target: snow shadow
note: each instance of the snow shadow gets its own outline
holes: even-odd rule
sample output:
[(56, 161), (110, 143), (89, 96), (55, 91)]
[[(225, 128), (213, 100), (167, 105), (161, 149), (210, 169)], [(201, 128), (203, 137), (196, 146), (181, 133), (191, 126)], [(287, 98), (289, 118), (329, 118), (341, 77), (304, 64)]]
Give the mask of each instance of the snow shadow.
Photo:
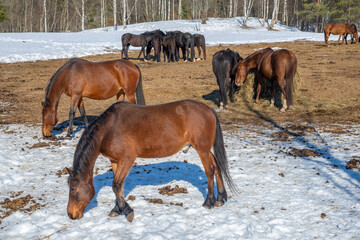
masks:
[[(67, 129), (69, 126), (69, 120), (66, 120), (56, 125), (51, 132), (52, 135), (56, 136), (61, 134), (65, 131), (67, 131)], [(73, 133), (71, 137), (73, 138), (74, 137), (76, 133), (80, 132), (81, 130), (85, 128), (85, 124), (81, 116), (76, 118), (74, 118), (73, 129)], [(95, 119), (98, 117), (96, 116), (87, 116), (87, 117), (89, 124)]]
[[(360, 188), (360, 175), (356, 172), (346, 169), (344, 161), (336, 157), (332, 154), (331, 149), (325, 138), (323, 138), (319, 132), (314, 127), (314, 132), (311, 133), (311, 137), (307, 138), (305, 134), (299, 133), (298, 131), (292, 130), (292, 126), (282, 126), (252, 107), (249, 102), (244, 99), (247, 105), (248, 109), (255, 113), (258, 117), (260, 119), (270, 124), (274, 129), (291, 136), (285, 142), (281, 141), (280, 145), (286, 146), (287, 149), (291, 149), (295, 143), (301, 146), (305, 149), (309, 149), (314, 151), (320, 155), (316, 157), (306, 156), (296, 156), (296, 157), (316, 164), (319, 166), (319, 170), (326, 180), (331, 181), (338, 188), (350, 196), (358, 201), (360, 201), (359, 197), (350, 190), (354, 188)], [(313, 126), (311, 117), (308, 119), (302, 119), (308, 126)], [(349, 178), (344, 178), (341, 173), (340, 175), (336, 169), (340, 169)], [(269, 137), (276, 138), (276, 131), (275, 134)], [(289, 154), (288, 152), (282, 151), (283, 154)], [(341, 182), (346, 182), (348, 184), (341, 184)], [(323, 171), (324, 167), (326, 167), (326, 171)], [(287, 114), (285, 113), (279, 113), (280, 114)]]
[[(136, 186), (154, 186), (172, 183), (174, 181), (185, 181), (190, 183), (200, 191), (205, 200), (207, 193), (207, 178), (204, 171), (197, 165), (178, 161), (168, 161), (166, 162), (157, 163), (146, 165), (134, 165), (126, 178), (124, 184), (124, 197), (126, 198)], [(113, 171), (109, 171), (94, 177), (95, 196), (85, 211), (87, 211), (98, 206), (98, 202), (97, 199), (99, 191), (105, 186), (112, 187), (113, 177)], [(215, 194), (216, 192), (216, 183), (215, 185)], [(115, 194), (114, 196), (113, 195), (115, 201)]]

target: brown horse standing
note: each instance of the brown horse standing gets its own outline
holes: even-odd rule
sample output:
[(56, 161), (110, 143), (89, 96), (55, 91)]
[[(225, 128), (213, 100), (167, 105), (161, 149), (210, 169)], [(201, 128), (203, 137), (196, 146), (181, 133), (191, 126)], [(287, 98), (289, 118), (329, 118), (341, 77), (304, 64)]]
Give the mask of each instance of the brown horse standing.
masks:
[(259, 95), (261, 90), (261, 86), (263, 83), (264, 77), (270, 80), (272, 84), (272, 92), (271, 106), (274, 106), (275, 81), (277, 81), (281, 89), (282, 93), (284, 97), (283, 101), (282, 112), (289, 108), (293, 103), (292, 95), (293, 79), (295, 75), (297, 67), (297, 58), (292, 52), (285, 49), (274, 51), (270, 48), (265, 48), (254, 53), (249, 56), (239, 63), (237, 68), (236, 81), (237, 86), (243, 84), (247, 77), (248, 73), (251, 68), (257, 68), (258, 72), (257, 76), (258, 80), (257, 93), (255, 103), (258, 103)]
[(329, 47), (328, 41), (330, 34), (337, 35), (339, 35), (339, 38), (337, 42), (337, 45), (339, 45), (339, 40), (340, 42), (341, 37), (343, 37), (342, 43), (344, 46), (345, 35), (348, 34), (352, 34), (356, 40), (356, 42), (359, 40), (357, 30), (352, 27), (348, 24), (329, 24), (324, 27), (325, 44), (326, 42), (327, 47)]
[[(158, 158), (170, 156), (176, 153), (186, 144), (191, 144), (198, 153), (204, 168), (208, 181), (208, 193), (203, 206), (207, 208), (223, 205), (227, 198), (227, 194), (222, 176), (224, 177), (230, 189), (236, 191), (236, 188), (229, 174), (227, 159), (223, 141), (222, 131), (215, 111), (202, 103), (191, 100), (184, 100), (165, 104), (150, 106), (142, 106), (119, 102), (112, 105), (86, 128), (77, 146), (74, 156), (73, 169), (67, 169), (69, 173), (69, 199), (67, 207), (68, 216), (72, 219), (78, 219), (83, 216), (83, 212), (94, 196), (95, 192), (93, 184), (93, 171), (96, 159), (101, 154), (109, 158), (111, 162), (114, 176), (112, 187), (116, 197), (116, 204), (108, 216), (117, 216), (123, 212), (126, 216), (128, 221), (132, 222), (134, 215), (133, 210), (125, 200), (123, 195), (124, 181), (136, 158)], [(214, 188), (214, 175), (216, 179), (218, 195), (215, 199)], [(214, 154), (210, 151), (213, 147)]]
[(67, 63), (62, 66), (51, 78), (46, 90), (45, 100), (42, 104), (42, 115), (43, 119), (42, 128), (42, 132), (44, 136), (51, 136), (51, 132), (58, 120), (57, 113), (57, 109), (60, 98), (63, 93), (71, 97), (70, 106), (68, 136), (70, 137), (73, 132), (73, 120), (77, 106), (83, 118), (86, 126), (88, 125), (84, 106), (83, 97), (101, 100), (110, 98), (116, 95), (118, 101), (124, 100), (126, 95), (130, 103), (135, 103), (135, 93), (138, 104), (144, 105), (145, 103), (142, 87), (142, 81), (140, 69), (136, 65), (129, 61), (125, 60), (117, 60), (101, 62), (92, 62), (80, 59), (70, 59)]

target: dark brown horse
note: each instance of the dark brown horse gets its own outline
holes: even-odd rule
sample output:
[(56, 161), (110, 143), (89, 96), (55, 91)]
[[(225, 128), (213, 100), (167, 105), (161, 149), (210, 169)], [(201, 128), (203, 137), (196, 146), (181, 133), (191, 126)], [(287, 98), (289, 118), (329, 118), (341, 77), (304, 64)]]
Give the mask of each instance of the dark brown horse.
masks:
[(145, 61), (145, 48), (147, 44), (147, 42), (144, 36), (142, 35), (137, 35), (129, 33), (124, 33), (126, 34), (123, 34), (121, 39), (122, 41), (122, 48), (121, 59), (123, 59), (123, 55), (125, 54), (125, 59), (128, 59), (128, 52), (129, 46), (141, 47), (141, 50), (138, 56), (138, 60), (140, 57), (141, 53), (143, 53), (144, 59)]
[(69, 121), (68, 136), (70, 137), (73, 132), (73, 120), (77, 106), (83, 118), (86, 126), (88, 125), (84, 106), (83, 97), (100, 100), (110, 98), (116, 95), (118, 101), (124, 99), (126, 94), (128, 102), (135, 103), (135, 93), (138, 104), (145, 104), (142, 86), (141, 70), (137, 66), (128, 60), (117, 60), (101, 62), (92, 62), (80, 59), (71, 59), (58, 70), (51, 78), (46, 90), (45, 100), (42, 104), (42, 115), (43, 119), (42, 128), (42, 132), (44, 136), (51, 136), (51, 132), (58, 120), (57, 113), (57, 109), (60, 98), (63, 93), (71, 97), (70, 106)]
[(174, 63), (175, 59), (176, 43), (175, 37), (175, 33), (171, 32), (167, 32), (165, 36), (163, 38), (162, 43), (164, 59), (164, 63), (165, 62), (167, 57), (168, 61), (168, 62), (173, 61)]
[(357, 30), (352, 27), (348, 24), (329, 24), (324, 27), (325, 44), (329, 47), (328, 41), (330, 34), (337, 35), (339, 35), (339, 38), (337, 42), (337, 45), (339, 45), (339, 40), (340, 42), (341, 37), (343, 37), (342, 43), (344, 46), (345, 35), (348, 34), (352, 34), (357, 42), (359, 38), (358, 39), (358, 35)]
[(204, 35), (200, 34), (193, 34), (194, 40), (194, 47), (197, 47), (198, 51), (198, 55), (199, 57), (197, 58), (202, 59), (200, 58), (201, 54), (201, 48), (203, 51), (204, 60), (206, 60), (206, 48), (205, 39)]
[[(117, 216), (123, 212), (126, 216), (128, 221), (132, 222), (134, 215), (133, 210), (125, 200), (123, 195), (124, 181), (136, 158), (160, 158), (170, 156), (182, 149), (184, 145), (189, 144), (196, 150), (203, 164), (208, 184), (208, 193), (203, 206), (207, 208), (223, 205), (227, 198), (223, 177), (232, 191), (236, 191), (236, 187), (230, 177), (221, 128), (215, 111), (202, 103), (191, 100), (184, 100), (165, 104), (150, 106), (142, 106), (120, 102), (114, 104), (95, 120), (85, 130), (76, 148), (72, 169), (67, 169), (69, 173), (69, 199), (67, 207), (68, 216), (72, 219), (78, 219), (83, 216), (83, 212), (94, 196), (95, 192), (93, 181), (93, 171), (96, 159), (101, 154), (109, 158), (111, 162), (114, 176), (112, 187), (116, 197), (116, 204), (108, 216)], [(214, 187), (214, 177), (216, 178), (218, 198), (215, 198)], [(214, 154), (210, 151), (213, 147)]]
[(293, 103), (292, 93), (293, 81), (297, 68), (297, 58), (292, 52), (285, 49), (274, 51), (270, 48), (265, 48), (254, 53), (250, 55), (239, 63), (237, 69), (236, 79), (236, 83), (238, 86), (244, 83), (248, 74), (249, 70), (253, 68), (257, 68), (257, 77), (258, 81), (257, 92), (255, 103), (258, 103), (259, 96), (264, 79), (265, 78), (271, 81), (272, 85), (272, 91), (271, 106), (275, 105), (274, 104), (275, 82), (277, 82), (282, 92), (283, 96), (283, 104), (281, 111), (283, 112), (290, 107)]

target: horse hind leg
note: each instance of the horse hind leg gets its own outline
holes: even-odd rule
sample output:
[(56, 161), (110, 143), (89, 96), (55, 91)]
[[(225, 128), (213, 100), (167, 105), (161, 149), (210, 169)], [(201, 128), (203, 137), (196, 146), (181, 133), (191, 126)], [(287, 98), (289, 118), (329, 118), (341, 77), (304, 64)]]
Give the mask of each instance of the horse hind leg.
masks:
[(203, 153), (198, 151), (199, 156), (204, 167), (205, 173), (207, 177), (208, 181), (208, 189), (207, 196), (204, 203), (203, 202), (203, 207), (207, 208), (209, 209), (214, 207), (216, 203), (216, 201), (214, 191), (214, 179), (215, 167), (211, 158), (211, 154), (210, 150), (208, 153)]
[(80, 113), (84, 121), (85, 125), (86, 128), (88, 125), (88, 121), (85, 110), (84, 105), (84, 101), (81, 99), (79, 104), (78, 107)]

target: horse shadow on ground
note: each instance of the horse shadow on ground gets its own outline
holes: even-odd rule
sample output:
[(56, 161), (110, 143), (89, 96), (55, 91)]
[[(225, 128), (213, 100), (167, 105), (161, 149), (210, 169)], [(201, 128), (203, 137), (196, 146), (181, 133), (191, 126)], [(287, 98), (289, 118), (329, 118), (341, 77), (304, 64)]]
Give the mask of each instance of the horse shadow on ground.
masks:
[[(204, 171), (197, 165), (178, 161), (168, 161), (164, 162), (145, 165), (134, 165), (129, 172), (129, 173), (124, 182), (124, 198), (126, 198), (136, 186), (155, 186), (165, 184), (169, 184), (174, 181), (184, 181), (188, 182), (197, 188), (203, 196), (205, 201), (207, 193), (207, 178)], [(104, 187), (112, 187), (113, 177), (113, 171), (109, 171), (102, 174), (100, 174), (94, 177), (95, 196), (86, 209), (85, 212), (90, 210), (98, 206), (98, 202), (97, 199), (99, 191)], [(216, 183), (214, 192), (216, 193)], [(115, 200), (115, 193), (114, 195), (114, 202)]]
[[(61, 134), (65, 131), (67, 131), (67, 129), (69, 126), (69, 120), (67, 120), (62, 122), (61, 122), (56, 125), (51, 132), (51, 133), (53, 136), (57, 136)], [(81, 130), (85, 128), (85, 124), (81, 116), (76, 118), (74, 118), (74, 122), (73, 125), (74, 129), (73, 133), (71, 137), (73, 138), (74, 137), (76, 133), (80, 132)], [(87, 117), (89, 124), (98, 117), (96, 116), (87, 116)]]
[[(348, 170), (344, 164), (344, 161), (336, 157), (332, 153), (328, 143), (314, 127), (313, 135), (317, 140), (308, 140), (305, 135), (295, 130), (291, 127), (282, 126), (272, 119), (254, 108), (253, 105), (244, 99), (247, 108), (256, 114), (259, 119), (270, 124), (275, 130), (278, 130), (286, 135), (290, 136), (293, 138), (288, 138), (286, 142), (281, 142), (281, 144), (285, 145), (287, 149), (291, 149), (295, 143), (305, 148), (315, 151), (321, 159), (326, 160), (324, 161), (318, 160), (309, 156), (301, 156), (297, 155), (296, 157), (317, 164), (321, 173), (328, 181), (332, 181), (335, 186), (359, 202), (360, 198), (352, 192), (349, 186), (353, 186), (356, 188), (360, 188), (360, 175), (352, 170)], [(308, 119), (303, 119), (307, 126), (312, 125), (313, 121), (310, 116)], [(341, 184), (332, 176), (336, 176), (340, 179), (347, 182), (347, 184)], [(336, 173), (336, 169), (340, 169), (349, 179), (344, 178), (343, 174)], [(277, 131), (270, 134), (273, 139), (277, 139)], [(282, 150), (278, 153), (289, 155), (289, 152)], [(320, 170), (325, 167), (331, 174)], [(261, 133), (265, 135), (270, 135), (267, 133)], [(285, 113), (279, 113), (280, 114), (287, 114)]]

